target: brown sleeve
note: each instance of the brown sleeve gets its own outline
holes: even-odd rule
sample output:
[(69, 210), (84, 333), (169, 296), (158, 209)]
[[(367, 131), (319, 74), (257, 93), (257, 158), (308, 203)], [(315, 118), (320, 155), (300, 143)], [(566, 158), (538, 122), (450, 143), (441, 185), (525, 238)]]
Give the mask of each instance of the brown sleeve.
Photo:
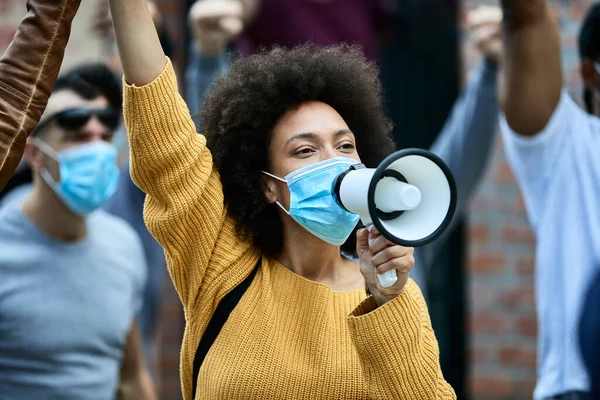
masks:
[(13, 40), (0, 60), (0, 191), (4, 187), (21, 159), (27, 137), (38, 122), (45, 108), (53, 86), (58, 75), (64, 54), (64, 50), (70, 34), (71, 24), (82, 0), (27, 0), (28, 13), (21, 23)]

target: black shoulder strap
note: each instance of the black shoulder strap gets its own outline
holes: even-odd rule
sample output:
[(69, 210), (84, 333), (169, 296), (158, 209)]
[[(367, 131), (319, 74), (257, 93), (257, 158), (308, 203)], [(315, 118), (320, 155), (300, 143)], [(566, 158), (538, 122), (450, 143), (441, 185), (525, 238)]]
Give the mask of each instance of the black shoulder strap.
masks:
[(261, 264), (260, 257), (254, 269), (244, 281), (225, 296), (218, 305), (199, 343), (194, 359), (193, 366), (192, 399), (195, 398), (198, 375), (202, 364), (209, 350), (216, 339), (229, 316), (240, 300), (252, 282)]

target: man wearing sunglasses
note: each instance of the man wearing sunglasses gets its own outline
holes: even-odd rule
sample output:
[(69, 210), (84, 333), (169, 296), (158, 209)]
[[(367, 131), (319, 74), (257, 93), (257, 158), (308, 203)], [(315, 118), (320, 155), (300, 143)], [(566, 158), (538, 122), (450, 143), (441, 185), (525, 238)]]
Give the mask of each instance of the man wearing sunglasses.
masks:
[(20, 197), (6, 204), (0, 211), (0, 330), (0, 397), (12, 399), (114, 399), (116, 394), (121, 398), (154, 399), (154, 389), (144, 364), (135, 318), (141, 308), (146, 278), (145, 258), (139, 238), (128, 224), (100, 209), (116, 190), (119, 178), (116, 149), (112, 142), (114, 132), (120, 123), (120, 96), (111, 99), (109, 87), (111, 72), (105, 65), (93, 64), (77, 68), (58, 78), (40, 123), (27, 140), (25, 158), (33, 170), (33, 185)]
[(524, 196), (528, 216), (537, 238), (536, 261), (536, 306), (538, 317), (538, 379), (534, 394), (534, 400), (585, 400), (590, 389), (589, 378), (583, 364), (578, 341), (579, 321), (588, 287), (600, 266), (600, 97), (600, 4), (595, 3), (583, 23), (580, 35), (581, 71), (585, 87), (586, 113), (563, 91), (560, 40), (552, 13), (544, 0), (501, 0), (504, 11), (504, 78), (501, 90), (504, 116), (500, 119), (506, 153)]

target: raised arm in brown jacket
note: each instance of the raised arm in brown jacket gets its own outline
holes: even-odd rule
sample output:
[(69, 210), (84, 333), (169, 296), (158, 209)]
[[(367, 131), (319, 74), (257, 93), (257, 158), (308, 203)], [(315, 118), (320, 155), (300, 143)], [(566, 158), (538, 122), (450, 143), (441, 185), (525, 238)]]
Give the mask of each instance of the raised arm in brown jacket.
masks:
[(58, 75), (64, 54), (64, 50), (70, 34), (71, 23), (79, 7), (81, 0), (27, 0), (28, 13), (20, 25), (12, 42), (0, 60), (0, 191), (4, 187), (21, 159), (24, 149), (26, 139), (38, 122), (45, 108), (53, 86)]

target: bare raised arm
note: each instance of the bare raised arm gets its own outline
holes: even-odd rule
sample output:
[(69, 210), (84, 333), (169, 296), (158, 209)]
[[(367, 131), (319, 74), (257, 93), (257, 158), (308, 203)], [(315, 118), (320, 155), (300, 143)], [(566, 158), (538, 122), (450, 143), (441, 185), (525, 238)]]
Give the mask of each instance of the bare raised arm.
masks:
[(548, 123), (560, 99), (562, 87), (562, 70), (558, 30), (545, 0), (501, 0), (504, 15), (503, 30), (504, 51), (502, 84), (500, 90), (500, 101), (509, 126), (516, 132), (525, 136), (531, 136), (541, 131)]
[(161, 46), (154, 22), (146, 0), (110, 0), (110, 6), (116, 39), (126, 81), (130, 84), (141, 86), (151, 83), (163, 70), (166, 64), (165, 55)]

